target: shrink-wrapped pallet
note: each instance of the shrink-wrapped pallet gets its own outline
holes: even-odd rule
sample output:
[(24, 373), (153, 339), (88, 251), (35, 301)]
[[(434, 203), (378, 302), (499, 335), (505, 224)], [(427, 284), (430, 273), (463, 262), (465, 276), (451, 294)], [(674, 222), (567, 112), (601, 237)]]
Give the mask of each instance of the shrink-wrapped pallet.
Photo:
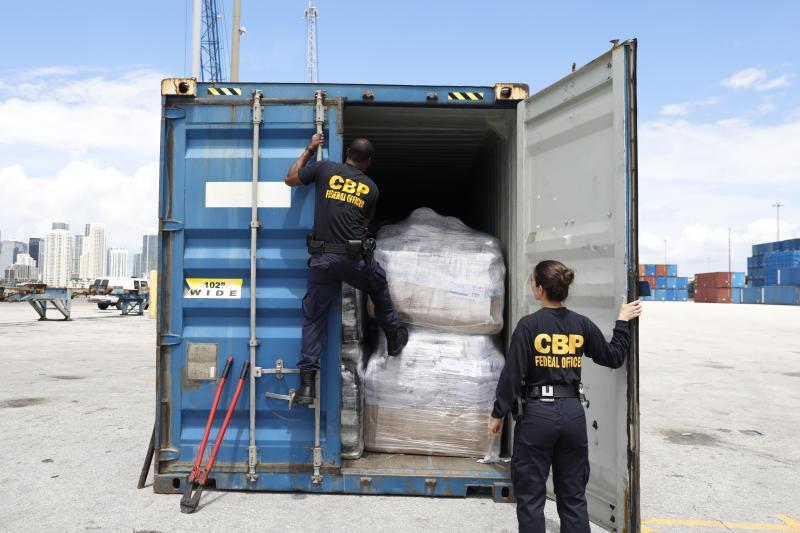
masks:
[(428, 208), (419, 208), (401, 223), (383, 227), (378, 233), (376, 257), (386, 272), (392, 301), (403, 322), (466, 334), (498, 334), (503, 327), (504, 285), (506, 271), (499, 241), (491, 236), (471, 229), (456, 218), (442, 216)]
[(412, 326), (409, 330), (409, 341), (400, 356), (388, 357), (383, 337), (377, 351), (368, 362), (364, 378), (365, 393), (364, 434), (366, 447), (369, 451), (475, 457), (498, 453), (499, 439), (490, 439), (487, 428), (497, 384), (504, 362), (499, 341), (495, 336), (455, 334)]
[(362, 341), (364, 333), (363, 326), (364, 298), (360, 291), (343, 282), (342, 287), (342, 342), (340, 351), (341, 391), (340, 426), (341, 456), (347, 459), (358, 459), (364, 451), (363, 428), (364, 389), (362, 364), (364, 353)]

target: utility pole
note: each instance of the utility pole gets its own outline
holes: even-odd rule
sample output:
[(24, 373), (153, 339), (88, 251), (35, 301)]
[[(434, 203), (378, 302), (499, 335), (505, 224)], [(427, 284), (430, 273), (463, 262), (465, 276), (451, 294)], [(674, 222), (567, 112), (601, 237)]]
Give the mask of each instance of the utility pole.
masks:
[(202, 13), (201, 0), (193, 0), (192, 27), (192, 44), (191, 48), (192, 56), (192, 64), (191, 77), (199, 80), (201, 72), (201, 21)]
[(241, 12), (241, 0), (233, 0), (233, 13), (231, 41), (230, 82), (239, 82), (239, 66), (240, 44), (240, 36), (244, 31), (240, 24)]
[(311, 83), (318, 83), (318, 74), (317, 21), (319, 17), (319, 13), (316, 7), (315, 8), (309, 0), (308, 6), (305, 10), (304, 17), (307, 23), (307, 54), (306, 77), (306, 82)]
[(728, 271), (729, 275), (732, 271), (731, 256), (731, 229), (729, 226), (728, 231)]
[(776, 240), (780, 242), (780, 208), (784, 206), (785, 205), (779, 202), (771, 205), (776, 208), (777, 224), (776, 228), (777, 232), (777, 236)]
[(664, 239), (664, 264), (667, 264), (667, 239)]

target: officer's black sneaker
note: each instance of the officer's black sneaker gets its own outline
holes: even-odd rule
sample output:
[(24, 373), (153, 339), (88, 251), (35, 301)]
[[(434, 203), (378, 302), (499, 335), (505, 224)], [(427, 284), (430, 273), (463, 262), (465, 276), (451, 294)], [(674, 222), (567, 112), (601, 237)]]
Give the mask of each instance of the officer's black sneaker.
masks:
[(387, 330), (386, 333), (388, 355), (393, 356), (399, 355), (408, 342), (408, 329), (404, 326), (400, 326), (393, 330)]
[(308, 405), (313, 403), (315, 399), (316, 371), (314, 370), (301, 370), (300, 375), (301, 381), (300, 391), (296, 398), (297, 404)]

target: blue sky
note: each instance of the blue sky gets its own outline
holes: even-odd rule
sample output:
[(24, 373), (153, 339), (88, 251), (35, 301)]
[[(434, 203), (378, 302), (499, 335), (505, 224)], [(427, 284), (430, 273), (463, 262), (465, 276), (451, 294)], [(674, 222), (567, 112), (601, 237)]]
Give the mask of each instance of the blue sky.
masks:
[[(684, 272), (727, 269), (727, 227), (734, 231), (735, 269), (743, 270), (749, 244), (775, 235), (774, 211), (769, 205), (779, 199), (785, 204), (783, 236), (798, 235), (800, 224), (800, 96), (798, 75), (800, 2), (688, 1), (652, 2), (370, 2), (359, 0), (319, 0), (320, 79), (325, 82), (484, 84), (506, 81), (526, 82), (535, 91), (567, 74), (573, 61), (581, 66), (606, 50), (610, 38), (638, 38), (642, 257), (650, 262), (663, 261), (663, 240), (668, 239), (668, 259), (686, 266)], [(74, 226), (91, 221), (107, 222), (112, 244), (136, 248), (134, 234), (155, 228), (155, 184), (157, 152), (158, 78), (188, 73), (186, 17), (191, 1), (168, 0), (128, 2), (84, 2), (36, 1), (6, 3), (3, 10), (4, 29), (0, 36), (0, 115), (6, 134), (0, 133), (0, 186), (19, 195), (34, 190), (30, 203), (0, 214), (2, 238), (45, 232), (47, 223), (25, 214), (44, 196), (52, 196), (50, 214), (70, 218)], [(241, 79), (257, 81), (303, 81), (305, 60), (303, 0), (263, 1), (243, 0)], [(149, 204), (140, 218), (119, 218), (111, 207), (88, 207), (75, 190), (85, 186), (112, 199), (119, 189)], [(230, 0), (224, 0), (226, 35), (230, 34)]]

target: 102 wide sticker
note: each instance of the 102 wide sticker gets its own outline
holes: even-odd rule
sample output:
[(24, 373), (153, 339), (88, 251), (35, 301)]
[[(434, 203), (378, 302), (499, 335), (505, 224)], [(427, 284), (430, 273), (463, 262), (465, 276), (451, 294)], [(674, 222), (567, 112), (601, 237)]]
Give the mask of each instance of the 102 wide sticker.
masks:
[(189, 299), (209, 298), (216, 299), (241, 299), (242, 287), (243, 279), (221, 278), (186, 278), (186, 285), (188, 285), (184, 292), (184, 298)]

